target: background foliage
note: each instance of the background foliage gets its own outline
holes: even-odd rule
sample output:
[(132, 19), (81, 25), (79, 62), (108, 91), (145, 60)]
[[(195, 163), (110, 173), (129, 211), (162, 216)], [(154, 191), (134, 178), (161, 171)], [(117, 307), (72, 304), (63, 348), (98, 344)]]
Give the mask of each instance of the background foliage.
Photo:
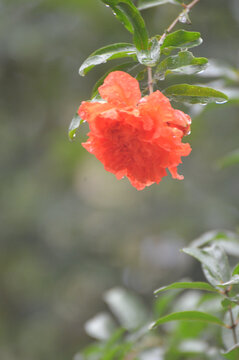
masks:
[[(152, 302), (152, 290), (190, 273), (198, 281), (202, 276), (199, 266), (191, 267), (190, 258), (178, 253), (178, 249), (203, 232), (215, 228), (237, 229), (239, 214), (238, 185), (239, 167), (233, 166), (221, 169), (223, 163), (220, 159), (227, 153), (238, 148), (239, 139), (238, 124), (238, 58), (239, 6), (237, 0), (200, 2), (191, 14), (192, 25), (188, 29), (200, 32), (205, 42), (193, 51), (195, 55), (221, 60), (221, 65), (212, 67), (205, 81), (217, 82), (217, 88), (228, 86), (233, 96), (228, 104), (189, 108), (193, 117), (192, 134), (188, 139), (193, 149), (191, 156), (183, 164), (184, 182), (176, 182), (166, 177), (159, 186), (155, 185), (141, 192), (131, 188), (127, 181), (118, 181), (81, 147), (79, 140), (70, 144), (66, 136), (69, 120), (83, 99), (87, 99), (95, 82), (108, 68), (107, 64), (92, 70), (85, 79), (78, 76), (78, 68), (85, 58), (97, 48), (113, 42), (130, 42), (130, 36), (113, 17), (110, 10), (97, 0), (37, 0), (31, 1), (1, 0), (0, 5), (0, 76), (2, 85), (0, 101), (1, 157), (1, 193), (0, 312), (0, 357), (6, 360), (61, 359), (71, 358), (89, 339), (82, 328), (85, 321), (104, 306), (100, 300), (103, 292), (116, 285), (122, 285), (141, 294), (146, 302)], [(151, 34), (162, 32), (178, 12), (177, 7), (168, 4), (143, 12)], [(81, 131), (80, 140), (85, 140), (86, 128)], [(225, 79), (218, 84), (217, 73)], [(173, 84), (170, 77), (165, 84)]]

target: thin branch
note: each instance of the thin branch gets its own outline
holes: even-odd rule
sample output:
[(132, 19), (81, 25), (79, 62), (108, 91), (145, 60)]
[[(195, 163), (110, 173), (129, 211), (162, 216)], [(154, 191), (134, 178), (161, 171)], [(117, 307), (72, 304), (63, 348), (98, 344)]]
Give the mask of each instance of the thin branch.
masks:
[[(175, 26), (180, 20), (183, 16), (189, 13), (189, 11), (201, 0), (194, 0), (189, 4), (187, 5), (183, 4), (184, 9), (175, 19), (169, 26), (165, 31), (161, 37), (159, 41), (159, 45), (161, 46), (168, 33), (172, 31), (172, 30)], [(152, 68), (150, 67), (147, 68), (148, 72), (148, 89), (150, 94), (153, 93), (153, 87)]]
[(232, 309), (233, 308), (229, 307), (229, 311), (231, 322), (231, 327), (230, 327), (232, 331), (233, 335), (233, 339), (235, 344), (239, 343), (238, 342), (236, 331), (236, 329), (235, 329), (237, 324), (235, 323), (233, 315)]
[(161, 37), (159, 42), (161, 46), (167, 34), (172, 31), (172, 30), (175, 26), (185, 14), (186, 13), (187, 13), (201, 0), (193, 0), (190, 4), (186, 5), (185, 4), (183, 5), (184, 9), (175, 19), (169, 26), (165, 31)]
[(148, 87), (150, 95), (152, 92), (153, 94), (153, 82), (152, 73), (152, 69), (151, 67), (147, 67), (148, 73)]

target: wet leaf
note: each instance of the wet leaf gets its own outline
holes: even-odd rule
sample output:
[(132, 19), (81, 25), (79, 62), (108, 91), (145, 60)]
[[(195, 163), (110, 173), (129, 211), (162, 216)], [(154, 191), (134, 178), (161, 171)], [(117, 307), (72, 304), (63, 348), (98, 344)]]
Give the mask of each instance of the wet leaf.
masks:
[(94, 66), (105, 63), (109, 60), (111, 60), (119, 58), (132, 57), (136, 59), (136, 49), (134, 45), (129, 43), (118, 43), (114, 44), (108, 45), (99, 49), (94, 52), (84, 61), (79, 70), (79, 74), (82, 76), (86, 75)]
[(76, 113), (71, 122), (68, 130), (68, 136), (71, 141), (73, 141), (75, 139), (76, 135), (76, 133), (81, 124), (85, 121), (83, 120), (82, 120), (80, 116)]
[(223, 103), (227, 102), (228, 98), (225, 94), (212, 88), (185, 84), (174, 85), (170, 86), (163, 91), (165, 95), (171, 99), (171, 100), (183, 102), (193, 104), (205, 104), (213, 102), (219, 103)]
[(143, 10), (149, 8), (168, 3), (177, 4), (175, 5), (179, 5), (184, 1), (176, 0), (139, 0), (138, 2), (138, 6), (137, 6), (139, 10)]
[(172, 33), (168, 34), (164, 40), (162, 46), (161, 44), (161, 49), (163, 52), (168, 54), (171, 51), (176, 48), (185, 49), (197, 46), (201, 44), (203, 40), (202, 39), (199, 32), (192, 32), (183, 30), (179, 30)]
[(182, 51), (180, 52), (174, 56), (170, 56), (165, 59), (157, 66), (155, 74), (155, 77), (158, 78), (162, 77), (163, 75), (165, 76), (172, 73), (179, 74), (188, 74), (186, 75), (197, 73), (205, 69), (207, 65), (208, 61), (206, 58), (199, 57), (199, 58), (194, 57), (192, 53), (188, 51)]
[(159, 59), (160, 55), (160, 46), (158, 40), (155, 38), (154, 38), (150, 40), (149, 45), (149, 50), (141, 50), (137, 51), (137, 55), (138, 61), (142, 64), (146, 66), (155, 66), (157, 63)]
[(135, 45), (138, 50), (148, 50), (148, 35), (145, 24), (144, 20), (141, 15), (139, 11), (135, 6), (132, 1), (128, 0), (102, 0), (105, 4), (111, 7), (116, 16), (133, 35), (133, 40)]
[(99, 340), (108, 340), (116, 329), (116, 324), (114, 320), (110, 314), (106, 313), (100, 313), (95, 316), (91, 319), (90, 319), (85, 323), (85, 327), (86, 333), (90, 336), (95, 338)]
[(224, 230), (214, 230), (205, 233), (201, 236), (193, 241), (190, 245), (190, 246), (195, 247), (202, 247), (208, 244), (215, 243), (223, 247), (226, 252), (230, 255), (235, 256), (239, 256), (239, 239), (238, 235), (232, 232)]
[(137, 296), (122, 288), (117, 287), (110, 290), (105, 294), (104, 298), (107, 304), (111, 310), (118, 319), (123, 327), (130, 330), (135, 329), (144, 324), (148, 319), (148, 312), (144, 305), (141, 301)]
[(218, 291), (209, 284), (205, 282), (177, 282), (166, 286), (162, 287), (154, 291), (155, 296), (156, 295), (164, 291), (172, 289), (192, 289), (203, 290), (212, 292), (216, 292)]
[(239, 263), (238, 263), (233, 270), (232, 275), (239, 275)]
[(231, 273), (227, 257), (222, 247), (220, 247), (217, 245), (211, 245), (213, 246), (202, 249), (194, 248), (185, 248), (181, 250), (187, 254), (192, 256), (201, 262), (203, 271), (207, 279), (212, 285), (216, 287), (220, 284), (229, 281), (231, 277)]
[(184, 311), (180, 312), (172, 313), (168, 315), (158, 319), (152, 326), (152, 328), (155, 328), (160, 325), (171, 321), (176, 321), (180, 320), (189, 321), (201, 321), (203, 322), (215, 324), (225, 327), (225, 324), (218, 318), (210, 314), (204, 313), (205, 312), (193, 311)]

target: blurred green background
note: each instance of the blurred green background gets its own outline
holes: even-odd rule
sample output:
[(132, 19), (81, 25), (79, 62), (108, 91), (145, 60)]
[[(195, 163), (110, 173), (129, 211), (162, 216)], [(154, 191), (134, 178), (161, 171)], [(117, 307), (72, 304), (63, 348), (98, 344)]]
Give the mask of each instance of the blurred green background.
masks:
[[(163, 179), (160, 185), (154, 185), (139, 193), (126, 180), (118, 181), (112, 174), (105, 172), (101, 163), (83, 149), (80, 143), (86, 139), (87, 128), (85, 124), (77, 141), (70, 143), (67, 137), (67, 131), (70, 121), (81, 101), (89, 99), (92, 86), (110, 65), (99, 66), (83, 79), (78, 76), (78, 68), (85, 58), (97, 48), (114, 42), (131, 41), (130, 36), (107, 8), (98, 0), (0, 0), (0, 69), (1, 91), (0, 102), (1, 196), (0, 307), (0, 358), (6, 360), (22, 360), (69, 359), (90, 340), (85, 334), (83, 325), (86, 320), (104, 307), (101, 297), (104, 291), (116, 285), (125, 286), (145, 296), (146, 301), (153, 301), (152, 291), (157, 287), (185, 275), (200, 276), (178, 249), (205, 231), (216, 228), (237, 229), (239, 216), (239, 167), (235, 166), (221, 170), (216, 166), (218, 159), (239, 146), (239, 113), (238, 100), (224, 105), (209, 106), (196, 116), (198, 106), (187, 110), (194, 115), (191, 134), (187, 139), (191, 144), (193, 151), (180, 168), (185, 177), (185, 181), (176, 181), (168, 177)], [(191, 14), (192, 25), (186, 28), (202, 32), (204, 43), (193, 51), (196, 55), (219, 59), (232, 67), (238, 68), (239, 58), (239, 0), (212, 0), (200, 2)], [(162, 32), (178, 13), (179, 7), (168, 4), (143, 12), (151, 35)]]

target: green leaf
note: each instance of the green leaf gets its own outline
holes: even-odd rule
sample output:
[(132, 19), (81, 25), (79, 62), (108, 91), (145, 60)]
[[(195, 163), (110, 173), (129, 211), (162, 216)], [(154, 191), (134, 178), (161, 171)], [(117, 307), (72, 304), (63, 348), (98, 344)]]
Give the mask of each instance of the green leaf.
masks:
[(68, 129), (68, 136), (71, 141), (73, 141), (75, 139), (77, 130), (84, 121), (80, 116), (76, 113), (72, 120)]
[(239, 275), (239, 263), (238, 263), (233, 270), (232, 275)]
[(136, 59), (136, 49), (134, 45), (129, 43), (118, 43), (114, 44), (108, 45), (99, 49), (94, 52), (84, 61), (79, 70), (79, 74), (82, 76), (86, 75), (94, 66), (105, 63), (109, 60), (111, 60), (119, 58), (132, 57)]
[(138, 2), (138, 6), (137, 6), (139, 10), (142, 10), (153, 7), (160, 5), (162, 5), (166, 3), (170, 3), (179, 5), (179, 4), (183, 2), (179, 0), (139, 0)]
[(195, 247), (202, 247), (206, 245), (211, 243), (215, 243), (223, 247), (226, 252), (230, 255), (235, 256), (239, 256), (239, 239), (238, 235), (232, 232), (224, 230), (213, 230), (215, 231), (210, 231), (205, 233), (201, 236), (193, 241), (190, 245), (190, 246)]
[(229, 307), (233, 307), (235, 306), (235, 302), (233, 301), (229, 298), (224, 298), (221, 302), (222, 307), (226, 309), (227, 311)]
[(155, 74), (155, 77), (159, 79), (169, 74), (173, 73), (180, 74), (182, 73), (187, 75), (197, 73), (203, 70), (204, 70), (207, 65), (208, 61), (206, 58), (200, 57), (198, 58), (194, 57), (192, 53), (188, 51), (182, 51), (177, 54), (178, 55), (172, 56), (170, 56), (165, 59), (157, 66)]
[(88, 320), (85, 324), (85, 330), (88, 335), (95, 338), (99, 340), (106, 340), (110, 339), (111, 335), (115, 332), (116, 328), (116, 324), (114, 320), (110, 314), (104, 312), (98, 314), (91, 319)]
[(229, 153), (218, 161), (218, 166), (221, 168), (223, 168), (234, 165), (239, 165), (239, 149), (237, 149)]
[(149, 43), (149, 49), (147, 50), (139, 50), (137, 51), (137, 55), (138, 61), (142, 64), (146, 66), (155, 66), (157, 63), (159, 59), (160, 55), (160, 46), (158, 41), (157, 38), (152, 38)]
[(192, 289), (203, 290), (212, 292), (216, 292), (218, 291), (209, 284), (205, 282), (175, 282), (177, 283), (173, 283), (167, 286), (162, 287), (154, 291), (155, 296), (161, 292), (172, 289)]
[(140, 298), (126, 290), (125, 289), (116, 287), (106, 292), (104, 298), (106, 302), (123, 327), (129, 330), (135, 329), (144, 324), (148, 319), (148, 312)]
[(174, 49), (176, 48), (185, 49), (197, 46), (201, 44), (203, 40), (202, 39), (199, 32), (194, 32), (182, 30), (179, 30), (172, 33), (168, 34), (165, 38), (161, 47), (164, 53), (168, 53)]
[(114, 71), (122, 71), (129, 72), (136, 68), (136, 67), (140, 65), (136, 62), (128, 62), (116, 66), (107, 71), (95, 84), (92, 91), (91, 98), (92, 99), (96, 97), (98, 93), (98, 89), (103, 83), (108, 74)]
[(115, 331), (116, 332), (111, 333), (111, 337), (106, 341), (101, 341), (96, 343), (92, 345), (87, 346), (81, 353), (76, 354), (73, 360), (98, 360), (102, 359), (107, 360), (124, 360), (127, 354), (130, 350), (133, 344), (123, 338), (125, 330), (120, 328)]
[[(134, 34), (134, 28), (131, 22), (126, 14), (115, 6), (111, 6), (113, 13), (116, 17), (125, 27), (131, 34)], [(108, 4), (107, 6), (109, 6)]]
[(158, 319), (152, 326), (152, 328), (155, 328), (160, 325), (171, 321), (176, 321), (180, 320), (189, 321), (201, 321), (203, 322), (216, 324), (222, 326), (226, 326), (220, 319), (210, 314), (204, 313), (205, 312), (193, 311), (184, 311), (182, 312), (178, 312), (172, 313), (168, 315)]
[(222, 247), (220, 247), (217, 245), (211, 245), (213, 246), (202, 249), (194, 248), (186, 248), (182, 249), (183, 252), (194, 257), (201, 262), (203, 271), (207, 279), (212, 285), (216, 287), (220, 284), (229, 281), (231, 276), (230, 273), (231, 273), (227, 257)]
[(239, 358), (239, 344), (236, 344), (227, 351), (225, 352), (221, 352), (221, 353), (224, 357), (225, 359), (232, 360), (238, 360)]
[(139, 11), (135, 6), (132, 1), (128, 0), (102, 0), (105, 4), (111, 7), (116, 16), (125, 26), (133, 35), (133, 40), (135, 45), (138, 50), (148, 50), (148, 35), (144, 20), (141, 15)]
[(225, 103), (229, 98), (223, 93), (212, 88), (185, 84), (174, 85), (170, 86), (163, 91), (165, 95), (171, 99), (171, 100), (189, 103), (192, 104), (206, 104), (212, 102), (221, 103)]

